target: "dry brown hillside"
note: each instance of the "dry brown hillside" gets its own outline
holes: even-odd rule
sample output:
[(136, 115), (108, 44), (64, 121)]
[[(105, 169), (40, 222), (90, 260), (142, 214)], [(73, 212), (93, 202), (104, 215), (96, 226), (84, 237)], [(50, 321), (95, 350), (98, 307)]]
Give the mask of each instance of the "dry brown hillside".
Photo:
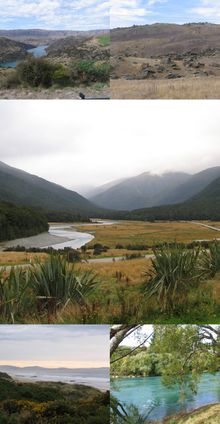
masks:
[[(111, 34), (111, 62), (112, 98), (220, 98), (220, 43), (220, 25), (208, 24), (187, 24), (183, 25), (167, 24), (156, 24), (152, 25), (136, 26), (129, 28), (112, 29)], [(196, 92), (192, 88), (192, 80), (197, 82)], [(166, 80), (165, 86), (160, 82)], [(146, 80), (150, 80), (149, 86)], [(150, 83), (154, 80), (154, 84)]]

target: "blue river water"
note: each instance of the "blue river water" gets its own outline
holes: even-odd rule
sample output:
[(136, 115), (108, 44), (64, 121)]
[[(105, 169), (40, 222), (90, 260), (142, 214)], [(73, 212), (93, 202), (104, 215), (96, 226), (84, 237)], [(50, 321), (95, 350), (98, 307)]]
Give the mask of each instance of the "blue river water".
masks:
[[(34, 57), (42, 57), (47, 55), (46, 48), (49, 46), (47, 45), (41, 45), (31, 49), (26, 50), (29, 52), (27, 53), (31, 53)], [(0, 63), (0, 67), (3, 68), (15, 68), (18, 63), (22, 61), (20, 60), (14, 60), (16, 61), (4, 62)]]
[(154, 407), (149, 416), (150, 420), (160, 420), (166, 417), (181, 411), (187, 412), (208, 404), (212, 404), (220, 402), (220, 373), (213, 375), (208, 373), (203, 375), (200, 381), (197, 394), (193, 395), (189, 391), (183, 404), (179, 403), (179, 396), (177, 387), (168, 388), (162, 384), (160, 377), (127, 378), (114, 379), (111, 385), (111, 393), (121, 402), (127, 405), (132, 404), (138, 407), (142, 413), (146, 413), (152, 404)]

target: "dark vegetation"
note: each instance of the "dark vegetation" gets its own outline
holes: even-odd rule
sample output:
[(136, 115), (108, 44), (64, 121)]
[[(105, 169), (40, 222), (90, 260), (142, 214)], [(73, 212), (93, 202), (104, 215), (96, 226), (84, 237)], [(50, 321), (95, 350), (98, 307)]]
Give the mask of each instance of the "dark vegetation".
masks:
[(1, 424), (53, 424), (109, 424), (109, 392), (102, 393), (96, 389), (81, 385), (72, 385), (61, 383), (26, 383), (16, 382), (5, 373), (0, 373), (0, 420)]
[(48, 214), (48, 218), (52, 220), (63, 219), (72, 220), (72, 218), (80, 220), (84, 217), (88, 220), (88, 215), (100, 211), (97, 207), (74, 191), (69, 190), (61, 186), (39, 177), (9, 166), (2, 162), (0, 162), (0, 183), (1, 187), (0, 194), (0, 201), (10, 202), (18, 205), (36, 207)]
[(144, 209), (135, 210), (131, 212), (130, 216), (132, 219), (147, 220), (211, 220), (216, 221), (220, 220), (220, 177), (211, 183), (202, 191), (185, 202), (173, 205), (167, 205), (163, 206)]
[(37, 210), (30, 208), (18, 206), (13, 205), (9, 203), (5, 203), (1, 202), (0, 205), (0, 241), (9, 240), (14, 239), (18, 237), (26, 237), (34, 235), (48, 230), (48, 224), (46, 216), (41, 212)]
[(60, 87), (73, 86), (71, 87), (77, 86), (81, 83), (87, 85), (91, 83), (107, 83), (109, 79), (110, 66), (108, 62), (99, 63), (94, 60), (77, 60), (67, 65), (59, 63), (53, 63), (50, 59), (30, 57), (26, 60), (18, 64), (14, 72), (9, 75), (5, 83), (6, 88), (13, 88), (21, 86), (36, 88), (40, 87), (49, 88), (53, 86)]

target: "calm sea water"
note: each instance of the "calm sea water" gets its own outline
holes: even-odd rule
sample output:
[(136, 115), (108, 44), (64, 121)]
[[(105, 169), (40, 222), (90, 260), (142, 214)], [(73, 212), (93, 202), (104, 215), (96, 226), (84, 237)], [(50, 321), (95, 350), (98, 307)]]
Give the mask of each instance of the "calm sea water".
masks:
[(10, 371), (6, 370), (11, 376), (20, 380), (41, 381), (61, 382), (65, 383), (74, 384), (83, 384), (97, 388), (101, 390), (109, 390), (109, 370), (105, 368), (103, 369), (65, 369), (61, 368), (55, 369), (47, 369), (37, 368), (33, 369), (23, 368), (21, 369), (14, 369)]
[(203, 375), (199, 384), (197, 395), (193, 395), (189, 392), (185, 401), (184, 404), (180, 404), (177, 387), (172, 388), (168, 388), (163, 385), (160, 377), (132, 378), (126, 378), (114, 380), (111, 384), (111, 393), (121, 402), (127, 404), (135, 404), (144, 414), (153, 403), (155, 406), (149, 417), (153, 420), (163, 419), (167, 416), (180, 412), (181, 410), (188, 411), (195, 409), (207, 404), (217, 403), (220, 402), (220, 372), (215, 375), (207, 374)]

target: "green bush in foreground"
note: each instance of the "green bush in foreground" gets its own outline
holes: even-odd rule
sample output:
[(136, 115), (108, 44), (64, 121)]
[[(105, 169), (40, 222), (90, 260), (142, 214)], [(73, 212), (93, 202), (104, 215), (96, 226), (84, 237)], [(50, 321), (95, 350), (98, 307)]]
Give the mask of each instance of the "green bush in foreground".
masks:
[(105, 62), (106, 63), (98, 63), (92, 60), (80, 60), (82, 61), (78, 61), (73, 64), (73, 73), (75, 74), (75, 78), (80, 81), (83, 82), (108, 82), (110, 77), (110, 67), (109, 63)]
[(42, 263), (38, 260), (32, 265), (31, 269), (11, 268), (9, 274), (4, 268), (1, 272), (0, 279), (0, 318), (6, 322), (15, 322), (19, 317), (23, 318), (29, 314), (33, 316), (38, 312), (38, 315), (42, 317), (47, 316), (48, 320), (56, 316), (59, 311), (60, 315), (70, 303), (74, 303), (83, 309), (87, 306), (86, 301), (89, 294), (93, 292), (97, 285), (96, 277), (93, 272), (88, 271), (77, 273), (74, 268), (74, 265), (68, 262), (65, 256), (57, 255), (51, 255)]
[(154, 251), (155, 258), (152, 259), (152, 268), (148, 271), (144, 272), (147, 280), (144, 286), (144, 293), (148, 299), (155, 296), (163, 311), (174, 310), (177, 302), (178, 305), (180, 298), (186, 302), (190, 289), (197, 286), (201, 278), (201, 272), (199, 268), (199, 257), (200, 249), (188, 250), (178, 247), (171, 249), (165, 246), (160, 249)]

